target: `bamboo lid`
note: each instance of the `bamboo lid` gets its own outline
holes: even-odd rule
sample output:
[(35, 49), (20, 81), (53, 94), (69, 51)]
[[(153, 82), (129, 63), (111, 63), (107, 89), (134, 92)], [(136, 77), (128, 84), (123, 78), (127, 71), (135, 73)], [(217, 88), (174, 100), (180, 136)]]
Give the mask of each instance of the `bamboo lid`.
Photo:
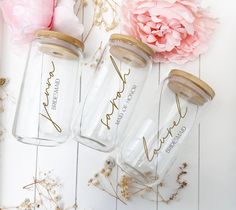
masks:
[(148, 46), (141, 41), (131, 36), (120, 34), (112, 34), (110, 38), (111, 41), (122, 41), (136, 46), (150, 56), (153, 56), (154, 55), (154, 51)]
[(169, 81), (168, 86), (172, 91), (180, 96), (186, 100), (196, 105), (200, 105), (200, 106), (204, 105), (207, 101), (206, 97), (203, 95), (197, 92), (193, 89), (187, 86), (182, 83), (181, 83), (174, 81)]
[(40, 30), (36, 32), (36, 37), (41, 38), (39, 37), (55, 38), (69, 43), (77, 47), (82, 49), (82, 50), (84, 49), (84, 45), (83, 42), (69, 35), (54, 31), (44, 30)]
[(54, 57), (70, 59), (71, 60), (76, 59), (80, 56), (73, 51), (69, 49), (62, 46), (60, 46), (52, 44), (42, 44), (39, 49), (40, 49), (41, 52), (45, 53)]
[(171, 71), (169, 75), (171, 77), (181, 77), (190, 81), (202, 90), (209, 96), (211, 100), (214, 98), (215, 94), (214, 90), (205, 82), (197, 77), (185, 71), (175, 69)]
[(127, 63), (132, 66), (139, 68), (144, 68), (146, 66), (147, 62), (143, 57), (139, 55), (134, 52), (131, 51), (124, 48), (123, 48), (116, 46), (112, 46), (110, 49), (110, 51), (111, 55), (112, 55), (121, 61)]

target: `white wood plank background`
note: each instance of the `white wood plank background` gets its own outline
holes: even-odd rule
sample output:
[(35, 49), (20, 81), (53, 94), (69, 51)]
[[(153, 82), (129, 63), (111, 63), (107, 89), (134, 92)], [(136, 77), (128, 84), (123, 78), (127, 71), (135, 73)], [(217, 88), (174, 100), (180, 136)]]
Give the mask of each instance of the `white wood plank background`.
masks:
[[(153, 210), (171, 210), (175, 209), (190, 210), (207, 210), (211, 209), (218, 210), (236, 210), (236, 134), (235, 130), (236, 122), (235, 112), (236, 102), (236, 59), (235, 55), (236, 43), (236, 2), (232, 0), (217, 1), (213, 0), (205, 0), (202, 4), (212, 7), (213, 14), (219, 18), (220, 23), (209, 45), (209, 51), (194, 62), (181, 66), (170, 64), (155, 65), (149, 82), (150, 89), (166, 76), (171, 68), (179, 67), (195, 74), (207, 81), (213, 86), (217, 94), (214, 100), (203, 116), (200, 124), (195, 126), (188, 140), (184, 146), (184, 151), (179, 157), (176, 165), (170, 173), (174, 173), (179, 164), (185, 161), (189, 164), (187, 179), (189, 184), (187, 188), (181, 193), (178, 200), (167, 205), (159, 202), (153, 202), (137, 198), (133, 199), (126, 205), (98, 190), (87, 186), (88, 179), (102, 167), (107, 154), (94, 151), (72, 141), (69, 141), (63, 145), (55, 148), (37, 148), (19, 143), (11, 136), (11, 129), (16, 105), (14, 100), (4, 100), (5, 112), (0, 115), (1, 123), (7, 130), (5, 140), (0, 143), (0, 206), (11, 206), (16, 205), (27, 197), (34, 199), (34, 193), (22, 191), (22, 186), (30, 182), (34, 176), (38, 176), (38, 172), (51, 170), (58, 176), (63, 184), (62, 196), (66, 207), (78, 203), (79, 209), (90, 210), (129, 210), (133, 209), (140, 210), (148, 209)], [(0, 47), (1, 76), (11, 78), (6, 90), (13, 98), (17, 99), (25, 65), (27, 52), (27, 47), (17, 47), (12, 43), (9, 32), (2, 22), (0, 17), (1, 49)], [(99, 39), (106, 41), (109, 35), (102, 30), (95, 29), (87, 42), (86, 51), (87, 58), (91, 55), (100, 43)], [(84, 21), (87, 31), (92, 15), (91, 8), (86, 8), (84, 12)], [(86, 85), (90, 75), (88, 70), (82, 72), (82, 93), (86, 92)], [(117, 178), (121, 175), (118, 169)]]

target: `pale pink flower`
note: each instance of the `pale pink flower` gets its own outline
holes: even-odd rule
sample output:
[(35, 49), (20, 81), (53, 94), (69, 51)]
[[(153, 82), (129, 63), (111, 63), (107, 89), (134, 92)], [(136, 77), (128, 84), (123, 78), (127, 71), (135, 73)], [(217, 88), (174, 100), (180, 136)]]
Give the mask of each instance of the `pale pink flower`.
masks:
[(9, 25), (13, 33), (13, 37), (14, 41), (22, 43), (26, 43), (31, 41), (34, 36), (36, 31), (43, 29), (54, 30), (79, 38), (82, 34), (84, 29), (78, 18), (74, 13), (73, 7), (75, 2), (74, 0), (4, 0), (0, 1), (0, 9), (2, 10), (5, 22)]
[(155, 51), (154, 62), (174, 62), (180, 64), (186, 63), (187, 61), (191, 61), (197, 58), (198, 56), (206, 51), (208, 42), (217, 24), (217, 20), (209, 15), (207, 10), (202, 9), (198, 0), (125, 0), (122, 9), (123, 13), (125, 30), (131, 35), (141, 40), (149, 46)]
[(13, 33), (14, 40), (22, 42), (26, 42), (31, 40), (36, 30), (41, 29), (51, 29), (53, 22), (53, 17), (56, 0), (2, 0), (0, 3), (0, 7), (2, 10), (4, 19), (11, 29)]
[(74, 13), (74, 7), (75, 1), (73, 0), (58, 0), (57, 7), (56, 5), (54, 16), (53, 26), (53, 30), (55, 30), (72, 36), (78, 38), (81, 36), (84, 30), (84, 26), (81, 24), (79, 19)]

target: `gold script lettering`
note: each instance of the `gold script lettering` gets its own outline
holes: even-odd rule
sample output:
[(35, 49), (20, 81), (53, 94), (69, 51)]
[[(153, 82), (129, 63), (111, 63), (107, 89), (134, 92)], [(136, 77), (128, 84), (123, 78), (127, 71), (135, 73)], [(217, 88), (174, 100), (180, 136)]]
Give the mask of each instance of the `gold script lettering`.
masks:
[(51, 82), (50, 82), (53, 77), (54, 77), (54, 73), (56, 69), (55, 66), (54, 62), (52, 60), (52, 71), (49, 72), (49, 77), (48, 77), (46, 85), (47, 85), (47, 86), (44, 93), (46, 97), (46, 102), (43, 102), (43, 106), (46, 114), (41, 114), (41, 113), (39, 114), (48, 120), (48, 121), (52, 123), (52, 124), (55, 128), (57, 131), (61, 133), (62, 131), (61, 127), (53, 120), (48, 110), (49, 102), (49, 90), (51, 86)]
[(176, 94), (175, 96), (176, 100), (176, 104), (178, 112), (178, 119), (177, 121), (173, 121), (172, 125), (166, 129), (167, 131), (166, 135), (160, 138), (159, 141), (160, 142), (158, 148), (154, 149), (152, 153), (152, 155), (150, 155), (150, 151), (148, 149), (147, 142), (145, 138), (144, 136), (143, 138), (143, 145), (146, 156), (149, 162), (150, 162), (155, 158), (153, 157), (158, 156), (158, 153), (161, 149), (163, 145), (169, 136), (173, 137), (173, 135), (172, 130), (180, 124), (181, 120), (185, 118), (187, 114), (188, 111), (187, 106), (184, 113), (181, 107), (178, 95)]
[(113, 57), (111, 55), (110, 57), (111, 61), (119, 77), (122, 82), (122, 88), (120, 92), (119, 90), (116, 94), (115, 99), (114, 97), (111, 101), (110, 99), (111, 108), (111, 112), (105, 115), (105, 120), (101, 119), (101, 123), (106, 126), (108, 130), (110, 129), (109, 122), (111, 120), (111, 116), (112, 116), (116, 108), (118, 111), (119, 109), (116, 103), (116, 101), (119, 99), (117, 98), (121, 98), (123, 92), (124, 92), (126, 84), (127, 80), (126, 82), (126, 78), (130, 73), (130, 68), (127, 74), (122, 75), (120, 70), (117, 65)]

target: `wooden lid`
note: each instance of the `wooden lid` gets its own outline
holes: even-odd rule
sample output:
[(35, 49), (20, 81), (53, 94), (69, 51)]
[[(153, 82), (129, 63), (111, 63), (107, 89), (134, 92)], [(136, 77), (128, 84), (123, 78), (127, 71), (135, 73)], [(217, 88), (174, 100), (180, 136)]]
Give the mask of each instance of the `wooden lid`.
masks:
[(204, 105), (207, 101), (207, 99), (202, 95), (197, 92), (193, 89), (192, 89), (185, 85), (181, 83), (169, 80), (168, 86), (172, 91), (180, 96), (186, 100), (196, 105), (200, 105), (200, 106)]
[(71, 60), (76, 59), (80, 56), (78, 55), (73, 51), (69, 49), (62, 46), (51, 44), (42, 44), (39, 49), (40, 49), (40, 51), (47, 54), (55, 57), (62, 58), (70, 59)]
[(175, 77), (181, 77), (190, 81), (206, 93), (211, 99), (212, 100), (214, 98), (215, 94), (214, 90), (205, 82), (197, 77), (185, 71), (175, 69), (173, 70), (169, 73), (170, 78), (171, 77), (177, 76)]
[(136, 39), (135, 37), (134, 39), (134, 37), (121, 34), (112, 34), (110, 38), (111, 41), (115, 41), (116, 40), (125, 42), (136, 46), (150, 56), (153, 56), (154, 55), (154, 51), (148, 46), (141, 41)]
[(112, 46), (110, 49), (110, 51), (111, 55), (115, 57), (121, 61), (126, 63), (132, 66), (139, 68), (143, 68), (147, 65), (147, 61), (142, 57), (134, 52), (124, 48), (117, 46)]
[(35, 36), (39, 38), (41, 37), (54, 38), (67, 42), (77, 47), (82, 49), (83, 51), (84, 47), (84, 43), (79, 40), (73, 37), (59, 32), (46, 30), (41, 30), (37, 31)]

